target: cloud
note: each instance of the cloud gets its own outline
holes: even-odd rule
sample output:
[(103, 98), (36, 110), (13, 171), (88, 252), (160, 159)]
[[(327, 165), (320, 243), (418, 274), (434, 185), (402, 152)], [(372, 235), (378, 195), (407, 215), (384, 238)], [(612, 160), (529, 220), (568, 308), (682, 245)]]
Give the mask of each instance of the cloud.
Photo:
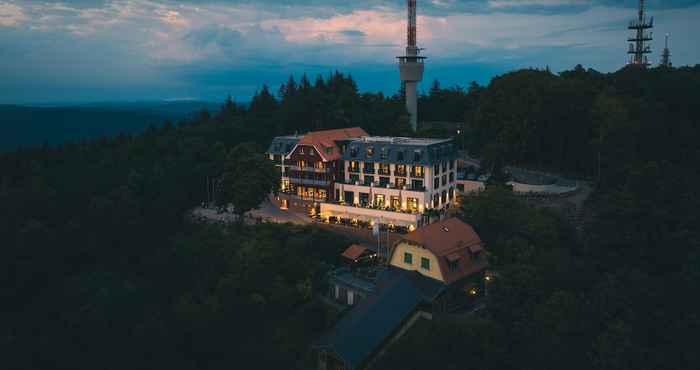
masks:
[(345, 30), (339, 31), (340, 34), (349, 37), (353, 38), (360, 37), (365, 37), (367, 34), (365, 32), (358, 30), (354, 29), (349, 29)]
[[(193, 1), (134, 0), (0, 1), (0, 70), (9, 72), (0, 75), (0, 101), (7, 101), (27, 92), (26, 84), (39, 91), (59, 91), (63, 94), (87, 96), (96, 91), (101, 95), (178, 96), (217, 96), (227, 90), (244, 95), (253, 91), (257, 79), (274, 85), (291, 73), (319, 73), (338, 68), (369, 79), (364, 83), (372, 89), (384, 83), (384, 91), (395, 90), (395, 56), (403, 52), (406, 28), (405, 0), (231, 0)], [(427, 76), (454, 81), (482, 80), (474, 73), (493, 73), (511, 68), (548, 65), (556, 71), (581, 63), (604, 71), (614, 70), (624, 65), (627, 33), (625, 25), (635, 14), (636, 0), (419, 0), (418, 41), (428, 57)], [(656, 17), (657, 34), (672, 33), (674, 64), (694, 63), (700, 56), (700, 46), (693, 37), (700, 29), (695, 19), (700, 15), (699, 0), (660, 1), (649, 0), (649, 12)]]
[(17, 5), (13, 3), (5, 2), (0, 2), (0, 27), (14, 27), (25, 21), (27, 18), (23, 11), (23, 9)]

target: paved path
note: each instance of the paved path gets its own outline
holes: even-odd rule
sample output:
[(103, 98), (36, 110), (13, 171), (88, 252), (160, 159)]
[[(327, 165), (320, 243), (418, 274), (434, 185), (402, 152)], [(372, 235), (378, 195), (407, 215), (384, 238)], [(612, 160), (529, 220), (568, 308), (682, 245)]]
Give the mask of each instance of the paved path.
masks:
[(286, 210), (282, 210), (268, 199), (260, 205), (259, 209), (250, 211), (248, 215), (254, 218), (261, 218), (270, 222), (283, 223), (291, 223), (303, 225), (312, 223), (312, 219), (308, 216), (291, 211)]
[[(248, 212), (245, 216), (245, 223), (254, 224), (258, 218), (271, 222), (280, 223), (291, 223), (301, 225), (309, 224), (313, 221), (308, 216), (294, 212), (281, 210), (268, 199), (261, 204), (259, 209)], [(236, 215), (227, 212), (219, 213), (214, 209), (198, 207), (191, 212), (194, 218), (216, 223), (234, 223), (236, 220)]]

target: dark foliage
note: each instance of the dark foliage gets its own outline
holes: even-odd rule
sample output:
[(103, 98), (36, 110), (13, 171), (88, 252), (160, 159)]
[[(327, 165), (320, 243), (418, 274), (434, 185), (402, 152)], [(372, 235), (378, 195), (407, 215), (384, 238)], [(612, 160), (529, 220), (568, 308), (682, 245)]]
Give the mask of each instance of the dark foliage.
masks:
[[(564, 170), (598, 180), (596, 191), (586, 206), (591, 218), (579, 236), (554, 212), (529, 208), (507, 189), (491, 187), (479, 197), (465, 199), (461, 217), (474, 225), (488, 246), (498, 276), (489, 287), (488, 310), (480, 315), (458, 318), (444, 318), (425, 324), (396, 345), (379, 365), (382, 369), (416, 369), (424, 367), (454, 369), (697, 369), (700, 361), (694, 338), (700, 326), (700, 300), (695, 292), (700, 283), (697, 265), (700, 254), (700, 200), (695, 189), (700, 180), (699, 159), (700, 118), (694, 101), (700, 92), (700, 68), (677, 69), (625, 69), (607, 76), (580, 68), (557, 76), (545, 71), (525, 70), (498, 77), (482, 92), (473, 121), (467, 121), (473, 131), (472, 148), (484, 156), (531, 166)], [(598, 152), (602, 162), (598, 173)]]
[[(309, 342), (333, 321), (333, 316), (312, 298), (324, 289), (323, 276), (345, 243), (336, 236), (312, 229), (280, 225), (215, 227), (193, 226), (184, 219), (187, 211), (207, 198), (207, 180), (240, 167), (226, 162), (227, 152), (247, 141), (265, 147), (273, 135), (359, 125), (374, 135), (407, 135), (406, 114), (401, 97), (359, 93), (351, 77), (336, 72), (326, 78), (289, 80), (274, 95), (264, 86), (246, 108), (228, 99), (216, 114), (203, 111), (177, 125), (167, 124), (135, 136), (126, 135), (0, 155), (0, 295), (4, 313), (0, 318), (0, 343), (5, 350), (4, 369), (81, 369), (168, 368), (172, 369), (309, 368), (306, 356)], [(592, 218), (579, 236), (556, 212), (529, 208), (506, 189), (491, 187), (483, 196), (463, 202), (462, 217), (475, 226), (487, 244), (499, 275), (489, 287), (489, 309), (483, 315), (427, 322), (397, 344), (377, 366), (383, 369), (439, 368), (452, 369), (696, 369), (700, 361), (693, 336), (700, 328), (700, 303), (695, 291), (700, 283), (699, 197), (695, 194), (700, 178), (700, 129), (695, 101), (700, 89), (698, 67), (642, 71), (629, 69), (606, 75), (580, 68), (559, 75), (533, 70), (518, 71), (495, 79), (488, 87), (433, 89), (421, 99), (422, 120), (466, 122), (460, 140), (473, 152), (496, 166), (514, 163), (572, 173), (600, 181), (588, 205)]]

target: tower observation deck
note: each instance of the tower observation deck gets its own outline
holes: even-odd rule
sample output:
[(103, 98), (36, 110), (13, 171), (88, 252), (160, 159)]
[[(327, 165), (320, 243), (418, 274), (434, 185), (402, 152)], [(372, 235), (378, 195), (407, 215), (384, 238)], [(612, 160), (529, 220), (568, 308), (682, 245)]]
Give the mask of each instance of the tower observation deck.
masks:
[(417, 37), (416, 0), (407, 0), (408, 9), (407, 46), (405, 55), (397, 57), (399, 60), (400, 77), (405, 87), (406, 108), (410, 115), (410, 123), (413, 130), (417, 130), (417, 124), (418, 120), (417, 113), (417, 84), (423, 79), (424, 67), (424, 61), (426, 57), (420, 56), (420, 48), (417, 47)]
[(638, 18), (630, 22), (628, 29), (633, 31), (633, 35), (628, 38), (629, 46), (628, 54), (631, 55), (629, 64), (645, 67), (649, 66), (647, 54), (651, 53), (650, 46), (646, 44), (653, 40), (653, 33), (647, 30), (653, 29), (653, 17), (647, 19), (644, 6), (644, 0), (640, 0), (638, 15)]

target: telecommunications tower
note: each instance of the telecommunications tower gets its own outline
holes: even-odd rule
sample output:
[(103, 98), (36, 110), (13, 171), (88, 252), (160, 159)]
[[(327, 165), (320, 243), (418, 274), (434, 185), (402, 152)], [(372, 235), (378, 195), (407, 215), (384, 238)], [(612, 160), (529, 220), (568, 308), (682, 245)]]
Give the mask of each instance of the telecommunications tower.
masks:
[(631, 56), (629, 64), (644, 67), (650, 66), (649, 65), (647, 54), (651, 53), (651, 48), (646, 44), (651, 41), (653, 35), (651, 31), (646, 31), (653, 28), (653, 17), (647, 18), (645, 14), (644, 4), (644, 0), (640, 0), (638, 15), (638, 19), (632, 20), (627, 28), (635, 33), (627, 39), (630, 43), (628, 52)]
[(410, 116), (410, 123), (413, 130), (417, 130), (417, 84), (423, 79), (424, 65), (425, 57), (420, 56), (420, 50), (417, 46), (416, 0), (407, 0), (408, 10), (408, 23), (406, 55), (398, 57), (399, 61), (400, 76), (401, 80), (405, 87), (405, 92), (406, 106)]
[(672, 67), (672, 63), (670, 61), (670, 57), (671, 55), (670, 50), (668, 46), (669, 35), (667, 34), (665, 38), (665, 47), (662, 54), (661, 66), (664, 67)]

